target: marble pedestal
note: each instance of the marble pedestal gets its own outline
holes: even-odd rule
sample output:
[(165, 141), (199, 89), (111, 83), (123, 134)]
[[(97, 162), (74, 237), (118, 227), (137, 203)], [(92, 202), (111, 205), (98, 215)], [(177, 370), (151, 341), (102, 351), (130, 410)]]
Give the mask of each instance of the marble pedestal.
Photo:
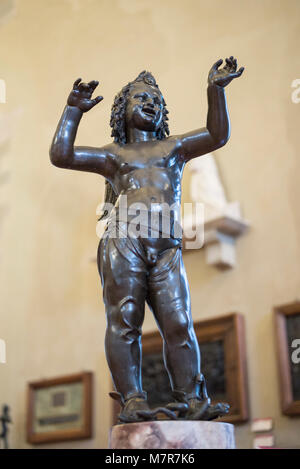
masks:
[(109, 445), (110, 449), (235, 449), (234, 426), (227, 423), (207, 421), (153, 421), (151, 422), (146, 422), (116, 425), (112, 428), (110, 436)]

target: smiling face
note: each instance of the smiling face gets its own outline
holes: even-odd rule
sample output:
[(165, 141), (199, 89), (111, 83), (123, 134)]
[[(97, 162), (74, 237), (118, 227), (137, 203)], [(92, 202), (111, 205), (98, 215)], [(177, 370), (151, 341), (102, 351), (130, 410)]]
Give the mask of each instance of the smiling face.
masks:
[(156, 131), (162, 122), (163, 112), (163, 98), (159, 90), (155, 87), (148, 85), (142, 82), (133, 85), (130, 90), (127, 100), (126, 111), (126, 126), (144, 131)]

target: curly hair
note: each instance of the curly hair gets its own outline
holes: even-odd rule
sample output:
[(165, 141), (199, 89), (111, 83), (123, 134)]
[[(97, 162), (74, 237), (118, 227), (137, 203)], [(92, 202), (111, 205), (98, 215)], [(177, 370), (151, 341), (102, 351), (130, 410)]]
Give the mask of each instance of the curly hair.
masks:
[[(150, 72), (144, 71), (139, 74), (137, 78), (123, 87), (121, 91), (116, 95), (112, 106), (111, 113), (110, 125), (112, 129), (111, 135), (116, 143), (123, 144), (127, 144), (126, 135), (126, 122), (125, 115), (128, 95), (133, 85), (138, 82), (143, 82), (148, 85), (159, 88), (153, 75)], [(105, 200), (101, 215), (99, 219), (100, 220), (107, 218), (109, 214), (110, 210), (108, 209), (106, 204), (111, 204), (115, 205), (117, 198), (118, 197), (109, 181), (105, 180)], [(162, 140), (169, 135), (168, 116), (167, 117), (168, 112), (164, 98), (162, 98), (163, 109), (162, 112), (162, 119), (156, 133), (158, 140)]]
[[(146, 84), (155, 87), (159, 89), (154, 77), (150, 72), (142, 71), (134, 81), (130, 82), (125, 86), (122, 89), (116, 96), (113, 103), (111, 113), (110, 126), (112, 127), (112, 131), (111, 135), (116, 143), (126, 144), (126, 125), (125, 116), (127, 100), (131, 87), (136, 83), (142, 81)], [(164, 139), (169, 134), (168, 119), (167, 115), (168, 113), (164, 99), (162, 97), (163, 109), (163, 114), (161, 123), (157, 131), (157, 139), (160, 140)]]

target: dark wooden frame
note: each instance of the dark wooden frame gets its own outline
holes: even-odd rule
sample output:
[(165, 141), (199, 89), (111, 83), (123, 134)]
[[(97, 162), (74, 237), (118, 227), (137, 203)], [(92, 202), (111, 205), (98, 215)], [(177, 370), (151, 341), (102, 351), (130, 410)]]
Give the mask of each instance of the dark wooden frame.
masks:
[[(37, 444), (58, 442), (83, 439), (92, 438), (92, 382), (93, 374), (90, 372), (84, 372), (75, 374), (28, 383), (27, 416), (27, 442), (33, 444)], [(65, 430), (53, 432), (49, 432), (41, 434), (37, 434), (33, 432), (34, 411), (34, 401), (35, 391), (38, 389), (60, 385), (81, 382), (83, 383), (84, 394), (83, 401), (83, 428), (79, 430)]]
[(289, 353), (288, 339), (286, 329), (286, 318), (291, 315), (300, 314), (300, 302), (296, 300), (296, 302), (275, 307), (274, 308), (274, 319), (275, 327), (276, 347), (279, 373), (278, 374), (280, 390), (282, 413), (289, 416), (300, 416), (300, 400), (294, 400), (293, 397), (292, 383)]
[[(231, 406), (230, 415), (217, 420), (232, 423), (239, 423), (248, 421), (249, 417), (246, 354), (244, 317), (240, 314), (235, 313), (200, 321), (194, 323), (195, 332), (201, 349), (201, 343), (220, 340), (224, 340), (225, 372), (227, 401)], [(158, 331), (144, 334), (142, 339), (143, 349), (143, 355), (158, 352), (162, 350), (162, 340)], [(113, 423), (116, 423), (119, 406), (113, 403)]]

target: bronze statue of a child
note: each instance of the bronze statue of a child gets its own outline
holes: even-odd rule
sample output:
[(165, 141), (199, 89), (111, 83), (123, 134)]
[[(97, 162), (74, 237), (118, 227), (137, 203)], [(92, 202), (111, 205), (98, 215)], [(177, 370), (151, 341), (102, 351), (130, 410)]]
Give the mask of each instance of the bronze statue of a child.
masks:
[(142, 387), (141, 368), (141, 333), (146, 301), (153, 313), (163, 339), (163, 354), (175, 401), (161, 410), (170, 418), (201, 419), (212, 419), (227, 413), (229, 405), (220, 403), (212, 406), (206, 392), (205, 381), (200, 369), (200, 353), (193, 326), (189, 290), (182, 258), (181, 239), (174, 228), (176, 224), (174, 212), (170, 211), (170, 231), (167, 235), (160, 225), (136, 235), (128, 231), (129, 224), (135, 220), (130, 210), (122, 214), (121, 205), (126, 197), (126, 207), (140, 205), (149, 216), (153, 209), (164, 205), (173, 206), (181, 202), (181, 179), (185, 164), (190, 160), (213, 151), (225, 145), (229, 137), (230, 127), (224, 87), (243, 73), (243, 68), (238, 69), (235, 57), (229, 57), (224, 67), (219, 68), (223, 61), (218, 59), (208, 74), (208, 114), (206, 127), (181, 135), (169, 136), (166, 104), (153, 76), (147, 72), (143, 72), (133, 81), (127, 84), (115, 98), (112, 108), (111, 122), (113, 142), (100, 148), (74, 146), (77, 129), (83, 113), (88, 111), (103, 99), (100, 95), (92, 100), (92, 94), (98, 84), (97, 80), (86, 84), (77, 79), (70, 94), (51, 146), (50, 153), (52, 163), (58, 167), (98, 173), (106, 178), (106, 202), (112, 202), (114, 207), (110, 212), (106, 209), (107, 226), (98, 248), (98, 265), (102, 283), (107, 322), (105, 345), (107, 359), (117, 393), (112, 393), (112, 397), (117, 398), (123, 407), (119, 419), (123, 422), (133, 422), (155, 418), (156, 412), (151, 411), (147, 403), (147, 396)]

